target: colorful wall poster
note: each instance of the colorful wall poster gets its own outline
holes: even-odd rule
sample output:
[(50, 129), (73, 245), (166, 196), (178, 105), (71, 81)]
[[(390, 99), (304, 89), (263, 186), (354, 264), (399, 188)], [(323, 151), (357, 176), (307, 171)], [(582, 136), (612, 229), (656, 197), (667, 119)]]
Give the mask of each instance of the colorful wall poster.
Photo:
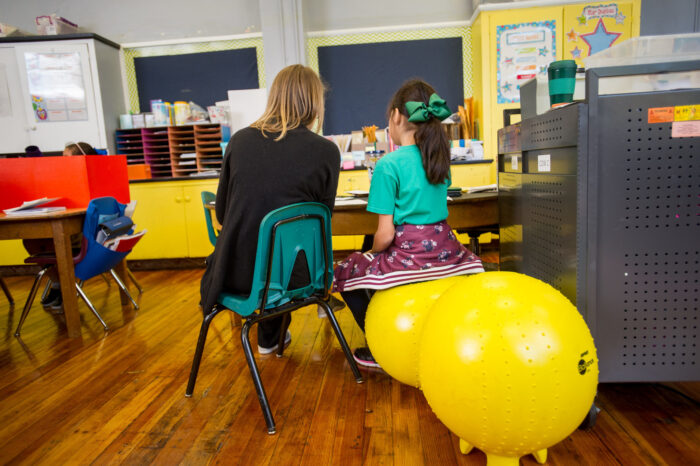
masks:
[(546, 21), (505, 25), (497, 25), (497, 103), (517, 103), (520, 99), (519, 91), (521, 84), (539, 75), (546, 76), (548, 65), (556, 59), (556, 21)]
[(564, 8), (564, 33), (563, 59), (575, 59), (579, 65), (583, 65), (582, 58), (586, 57), (606, 49), (631, 37), (632, 31), (632, 4), (624, 2), (577, 5), (571, 5)]
[(33, 111), (37, 122), (46, 122), (88, 120), (87, 104), (80, 56), (79, 52), (65, 53), (41, 53), (27, 52), (24, 54), (26, 67), (28, 84)]

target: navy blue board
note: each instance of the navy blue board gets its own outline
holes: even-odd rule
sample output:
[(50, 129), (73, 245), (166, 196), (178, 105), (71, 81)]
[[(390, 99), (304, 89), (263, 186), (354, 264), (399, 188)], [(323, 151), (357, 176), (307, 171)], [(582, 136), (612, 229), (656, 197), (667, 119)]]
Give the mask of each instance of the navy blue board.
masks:
[(165, 56), (141, 57), (134, 59), (136, 77), (139, 99), (140, 111), (145, 112), (150, 111), (150, 101), (156, 99), (172, 102), (177, 101), (192, 101), (205, 108), (218, 102), (228, 99), (227, 90), (254, 89), (259, 88), (256, 48), (245, 48), (241, 49)]
[(326, 108), (324, 124), (324, 134), (345, 134), (369, 125), (387, 126), (386, 113), (389, 100), (402, 83), (412, 78), (421, 78), (433, 86), (452, 111), (456, 112), (458, 105), (464, 105), (462, 38), (448, 38), (318, 47), (319, 75), (329, 87), (326, 99)]

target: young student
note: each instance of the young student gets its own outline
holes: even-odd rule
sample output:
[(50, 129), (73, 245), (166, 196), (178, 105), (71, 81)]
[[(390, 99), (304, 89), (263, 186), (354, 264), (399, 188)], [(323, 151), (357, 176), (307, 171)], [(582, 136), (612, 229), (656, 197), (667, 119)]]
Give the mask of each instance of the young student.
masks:
[[(378, 214), (378, 225), (371, 250), (365, 253), (355, 252), (337, 266), (334, 272), (334, 291), (339, 291), (352, 312), (358, 325), (364, 331), (365, 316), (371, 295), (369, 290), (379, 290), (410, 283), (432, 280), (458, 275), (484, 272), (481, 260), (458, 241), (447, 222), (447, 188), (450, 183), (450, 155), (449, 142), (440, 122), (452, 113), (430, 85), (420, 80), (413, 80), (403, 84), (391, 100), (388, 111), (390, 137), (401, 147), (378, 161), (372, 176), (367, 210)], [(370, 367), (378, 367), (368, 348), (359, 348), (353, 353), (358, 364)]]
[(89, 144), (84, 142), (80, 142), (76, 143), (70, 143), (66, 145), (63, 152), (63, 156), (88, 155), (98, 155), (96, 150)]
[[(58, 310), (62, 309), (62, 297), (56, 268), (52, 268), (48, 271), (51, 282), (51, 286), (48, 292), (41, 301), (42, 306), (49, 309)], [(28, 253), (32, 255), (42, 253), (54, 253), (53, 242), (51, 239), (27, 239), (23, 240), (23, 244)], [(90, 144), (83, 142), (66, 144), (62, 156), (87, 155), (97, 155), (96, 151)], [(75, 256), (81, 248), (82, 234), (79, 233), (71, 237), (71, 243)]]
[[(224, 291), (239, 294), (249, 294), (251, 290), (260, 222), (267, 213), (283, 206), (301, 202), (321, 202), (333, 210), (339, 175), (340, 154), (336, 144), (311, 131), (313, 127), (322, 125), (324, 113), (324, 88), (317, 74), (310, 68), (300, 65), (291, 65), (281, 70), (272, 83), (265, 112), (256, 122), (234, 134), (227, 146), (220, 177), (215, 206), (216, 215), (223, 228), (217, 240), (214, 252), (207, 259), (207, 267), (201, 282), (201, 305), (204, 313), (211, 312), (219, 294)], [(283, 317), (258, 322), (258, 353), (268, 354), (276, 351)], [(298, 259), (292, 274), (289, 287), (296, 288), (310, 283), (307, 266)], [(288, 332), (285, 338), (285, 347), (292, 339)]]

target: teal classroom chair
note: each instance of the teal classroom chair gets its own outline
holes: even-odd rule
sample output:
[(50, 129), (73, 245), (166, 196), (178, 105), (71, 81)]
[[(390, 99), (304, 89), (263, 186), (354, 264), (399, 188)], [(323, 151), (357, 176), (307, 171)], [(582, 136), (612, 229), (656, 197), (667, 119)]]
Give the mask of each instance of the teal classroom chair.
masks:
[[(258, 322), (283, 315), (284, 319), (276, 356), (281, 357), (284, 349), (284, 340), (292, 311), (313, 304), (319, 305), (324, 309), (358, 384), (363, 381), (348, 345), (328, 302), (330, 298), (329, 291), (333, 270), (330, 223), (330, 211), (325, 205), (318, 203), (299, 203), (277, 209), (267, 214), (261, 222), (258, 238), (251, 295), (220, 294), (214, 308), (204, 315), (186, 391), (187, 398), (192, 396), (210, 322), (224, 308), (245, 317), (241, 330), (241, 339), (243, 348), (267, 426), (269, 435), (276, 432), (275, 424), (252, 351), (248, 334), (251, 327)], [(288, 290), (288, 285), (297, 256), (301, 251), (305, 254), (311, 283), (301, 288)]]
[(212, 217), (213, 211), (206, 206), (215, 201), (216, 197), (214, 193), (207, 191), (201, 191), (201, 197), (203, 205), (207, 228), (209, 239), (212, 245), (216, 246), (217, 236), (215, 229), (213, 225)]

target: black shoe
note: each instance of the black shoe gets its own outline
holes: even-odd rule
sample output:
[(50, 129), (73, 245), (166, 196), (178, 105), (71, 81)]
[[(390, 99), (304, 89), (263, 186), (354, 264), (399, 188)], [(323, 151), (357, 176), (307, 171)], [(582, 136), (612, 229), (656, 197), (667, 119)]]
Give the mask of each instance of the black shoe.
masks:
[(60, 309), (62, 302), (62, 297), (60, 288), (55, 288), (51, 287), (45, 298), (41, 300), (42, 306), (49, 308), (54, 308), (53, 306), (57, 304)]
[(365, 367), (374, 367), (378, 368), (380, 367), (373, 357), (368, 347), (362, 347), (356, 349), (353, 354), (354, 359), (356, 362), (358, 364)]

